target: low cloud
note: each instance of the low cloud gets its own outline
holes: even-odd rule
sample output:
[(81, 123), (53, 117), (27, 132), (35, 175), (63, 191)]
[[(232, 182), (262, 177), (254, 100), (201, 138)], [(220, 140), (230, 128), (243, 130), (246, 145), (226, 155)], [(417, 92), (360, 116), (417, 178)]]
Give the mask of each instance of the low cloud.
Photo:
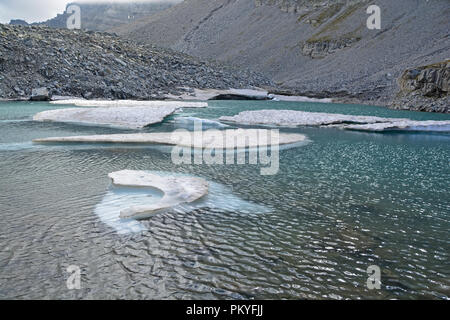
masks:
[(44, 21), (53, 18), (59, 13), (63, 13), (68, 3), (75, 2), (123, 2), (178, 2), (181, 0), (102, 0), (75, 0), (71, 1), (63, 0), (38, 0), (40, 1), (32, 0), (0, 0), (0, 23), (7, 23), (12, 19), (21, 19), (31, 23)]

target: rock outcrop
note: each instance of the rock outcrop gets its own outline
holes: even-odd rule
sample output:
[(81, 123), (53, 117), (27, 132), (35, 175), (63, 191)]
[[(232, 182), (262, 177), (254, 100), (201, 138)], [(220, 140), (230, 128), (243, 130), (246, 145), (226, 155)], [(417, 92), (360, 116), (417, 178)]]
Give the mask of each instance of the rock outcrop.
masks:
[(347, 39), (325, 40), (310, 40), (303, 43), (302, 47), (302, 51), (303, 55), (308, 56), (314, 59), (320, 58), (324, 58), (329, 55), (333, 54), (337, 51), (351, 46), (351, 45), (360, 40), (357, 38), (351, 38)]
[(399, 91), (396, 98), (393, 103), (393, 107), (400, 109), (450, 113), (450, 99), (449, 95), (450, 81), (450, 59), (443, 62), (420, 67), (406, 70), (399, 79)]
[(266, 77), (246, 69), (229, 67), (217, 63), (199, 59), (167, 49), (162, 49), (151, 44), (143, 45), (108, 34), (96, 32), (38, 27), (9, 26), (0, 24), (0, 98), (9, 99), (20, 98), (25, 99), (31, 97), (33, 88), (47, 88), (49, 95), (83, 97), (87, 99), (101, 98), (106, 99), (127, 99), (148, 100), (162, 98), (168, 94), (180, 95), (184, 90), (178, 87), (207, 88), (220, 88), (220, 89), (257, 87), (272, 84)]

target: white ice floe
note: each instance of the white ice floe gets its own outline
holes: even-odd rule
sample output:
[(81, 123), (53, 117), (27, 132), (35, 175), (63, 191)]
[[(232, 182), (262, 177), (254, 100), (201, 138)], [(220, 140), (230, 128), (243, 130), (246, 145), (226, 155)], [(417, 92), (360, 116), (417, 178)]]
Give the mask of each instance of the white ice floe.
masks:
[(145, 219), (157, 212), (168, 209), (183, 203), (190, 203), (199, 199), (208, 193), (208, 184), (206, 180), (197, 177), (179, 176), (162, 176), (142, 171), (123, 170), (123, 171), (114, 172), (109, 174), (113, 184), (117, 186), (140, 187), (154, 188), (161, 191), (163, 195), (159, 201), (146, 205), (135, 205), (121, 211), (119, 216), (123, 219), (131, 218), (136, 219)]
[(34, 121), (49, 122), (61, 122), (85, 125), (106, 126), (127, 129), (139, 129), (149, 125), (161, 122), (168, 116), (174, 113), (177, 109), (173, 107), (110, 107), (106, 108), (75, 108), (51, 110), (38, 113), (33, 118)]
[(257, 125), (259, 124), (264, 125), (289, 126), (315, 126), (336, 124), (349, 123), (362, 124), (384, 122), (391, 120), (408, 120), (406, 119), (393, 119), (370, 116), (359, 116), (339, 114), (325, 113), (308, 112), (292, 110), (256, 110), (254, 111), (244, 111), (234, 116), (223, 116), (218, 119), (221, 121), (233, 122), (242, 124)]
[(221, 121), (252, 125), (287, 126), (287, 127), (306, 126), (331, 126), (350, 130), (373, 131), (398, 130), (435, 131), (450, 131), (450, 121), (418, 121), (401, 118), (387, 118), (371, 116), (361, 116), (338, 114), (309, 112), (290, 110), (256, 110), (254, 111), (244, 111), (234, 116), (224, 116), (218, 119)]
[(274, 95), (270, 95), (273, 101), (281, 101), (300, 102), (311, 102), (326, 103), (330, 103), (334, 101), (330, 98), (313, 98), (302, 96), (291, 96), (272, 94)]
[[(97, 135), (85, 136), (53, 137), (32, 140), (33, 142), (40, 143), (124, 143), (156, 144), (169, 145), (175, 145), (183, 147), (218, 149), (237, 148), (251, 148), (269, 146), (274, 142), (280, 145), (292, 144), (305, 141), (306, 137), (304, 135), (291, 133), (279, 133), (279, 138), (276, 140), (272, 139), (270, 130), (262, 129), (229, 129), (227, 130), (209, 130), (197, 132), (192, 132), (185, 130), (179, 130), (171, 132), (146, 133), (126, 134)], [(228, 144), (227, 141), (233, 141), (233, 144)]]
[[(142, 222), (130, 218), (126, 219), (120, 218), (120, 212), (134, 206), (138, 207), (143, 206), (147, 206), (160, 201), (164, 195), (163, 191), (153, 188), (134, 188), (113, 186), (108, 192), (100, 203), (95, 207), (95, 214), (97, 214), (102, 222), (115, 229), (116, 232), (120, 234), (136, 233), (148, 230)], [(209, 186), (208, 193), (196, 201), (188, 203), (184, 202), (171, 208), (175, 212), (184, 214), (200, 208), (206, 208), (234, 212), (239, 212), (245, 214), (257, 214), (270, 212), (270, 209), (264, 206), (247, 201), (241, 199), (232, 193), (230, 189), (223, 185), (215, 182), (206, 180)], [(162, 178), (191, 178), (191, 176), (167, 172), (151, 171), (143, 171), (143, 174), (156, 175)]]
[(195, 102), (165, 101), (139, 101), (125, 100), (111, 101), (74, 99), (72, 100), (53, 101), (50, 103), (62, 105), (74, 105), (87, 108), (73, 108), (49, 110), (37, 114), (33, 117), (33, 121), (63, 122), (85, 125), (106, 126), (127, 129), (140, 129), (149, 125), (161, 122), (168, 116), (183, 108), (198, 108), (207, 107), (207, 103)]
[(343, 128), (345, 129), (363, 131), (384, 131), (397, 130), (420, 131), (431, 131), (446, 132), (450, 132), (450, 121), (423, 121), (405, 120), (400, 121), (367, 124), (357, 125), (345, 125)]
[(52, 103), (63, 104), (73, 104), (81, 106), (94, 107), (97, 108), (74, 108), (50, 110), (44, 111), (37, 114), (32, 119), (38, 121), (65, 122), (86, 125), (106, 126), (127, 129), (140, 129), (146, 126), (157, 123), (162, 122), (164, 118), (174, 113), (181, 108), (185, 107), (192, 108), (198, 108), (207, 107), (207, 103), (152, 101), (104, 101), (82, 100), (66, 100), (62, 101), (55, 101)]

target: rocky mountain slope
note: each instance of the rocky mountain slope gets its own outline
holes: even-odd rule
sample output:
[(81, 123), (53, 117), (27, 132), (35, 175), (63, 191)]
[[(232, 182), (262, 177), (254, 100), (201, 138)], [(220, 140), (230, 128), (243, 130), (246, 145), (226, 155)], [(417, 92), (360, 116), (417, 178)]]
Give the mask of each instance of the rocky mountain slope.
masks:
[[(236, 69), (205, 61), (151, 45), (142, 45), (104, 33), (31, 26), (32, 27), (0, 25), (0, 98), (29, 98), (33, 89), (46, 88), (51, 95), (74, 96), (89, 98), (138, 99), (156, 99), (170, 93), (177, 95), (182, 91), (177, 87), (215, 88), (242, 88), (271, 85), (271, 82), (259, 74), (242, 69)], [(35, 95), (45, 97), (45, 89), (35, 91)]]
[[(438, 95), (424, 95), (408, 100), (411, 95), (401, 93), (402, 74), (408, 70), (444, 61), (450, 57), (450, 1), (446, 0), (334, 0), (187, 0), (175, 6), (144, 19), (113, 29), (118, 35), (149, 43), (154, 43), (200, 57), (214, 59), (239, 66), (245, 66), (264, 73), (282, 87), (289, 88), (296, 93), (316, 97), (339, 97), (343, 100), (393, 106), (408, 102), (406, 107), (420, 110), (448, 112), (448, 92), (444, 90)], [(369, 30), (366, 26), (368, 6), (374, 4), (381, 8), (381, 30)]]
[[(67, 7), (73, 4), (79, 6), (81, 10), (81, 24), (82, 29), (97, 31), (107, 31), (115, 27), (119, 27), (123, 25), (148, 16), (169, 8), (183, 0), (161, 0), (158, 2), (108, 2), (99, 3), (93, 2), (83, 3), (73, 2), (68, 4)], [(56, 28), (66, 28), (66, 22), (70, 15), (66, 12), (59, 14), (55, 17), (44, 22), (28, 24), (25, 20), (11, 20), (10, 25), (35, 25), (46, 26)]]

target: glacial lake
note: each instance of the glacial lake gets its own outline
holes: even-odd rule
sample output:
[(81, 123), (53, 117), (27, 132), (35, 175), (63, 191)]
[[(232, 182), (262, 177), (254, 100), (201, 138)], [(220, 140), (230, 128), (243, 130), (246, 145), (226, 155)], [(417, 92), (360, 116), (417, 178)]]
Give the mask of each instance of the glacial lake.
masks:
[[(335, 128), (285, 128), (279, 130), (307, 135), (308, 143), (280, 150), (280, 171), (274, 176), (261, 176), (259, 165), (174, 165), (166, 148), (145, 146), (70, 144), (36, 145), (30, 140), (43, 137), (138, 132), (117, 129), (31, 121), (32, 116), (40, 111), (64, 107), (45, 103), (1, 102), (0, 110), (0, 299), (306, 299), (446, 299), (450, 298), (450, 240), (450, 134), (443, 132), (395, 132), (377, 133), (346, 131)], [(97, 212), (152, 196), (136, 190), (111, 190), (108, 173), (124, 169), (171, 172), (202, 177), (213, 183), (208, 201), (199, 206), (187, 206), (159, 214), (141, 223), (143, 228), (129, 232), (121, 232), (103, 221)], [(337, 104), (261, 101), (211, 101), (207, 109), (187, 109), (143, 131), (152, 132), (191, 128), (191, 118), (216, 119), (222, 115), (234, 115), (243, 110), (283, 109), (430, 120), (450, 120), (450, 115), (391, 110), (379, 107)], [(68, 266), (79, 266), (81, 270), (81, 290), (67, 290)], [(374, 265), (381, 269), (381, 289), (369, 290), (367, 268)], [(179, 122), (176, 117), (192, 117)]]

